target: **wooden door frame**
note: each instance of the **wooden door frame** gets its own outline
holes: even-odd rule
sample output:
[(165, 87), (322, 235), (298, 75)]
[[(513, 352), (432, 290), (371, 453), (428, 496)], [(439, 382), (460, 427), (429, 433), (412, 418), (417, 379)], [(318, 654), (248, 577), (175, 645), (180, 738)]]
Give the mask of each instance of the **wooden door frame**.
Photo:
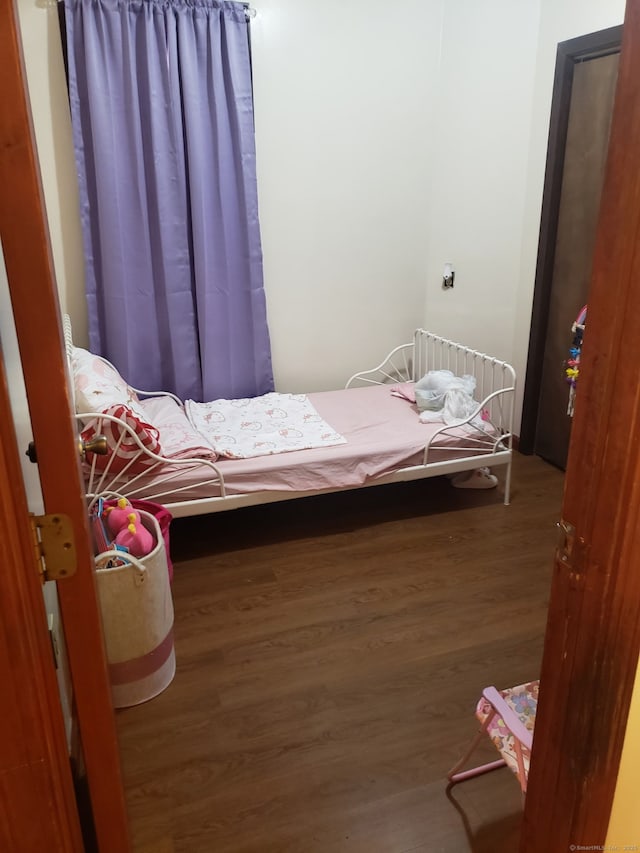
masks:
[[(530, 333), (521, 424), (518, 447), (521, 453), (530, 454), (534, 453), (539, 400), (542, 388), (543, 357), (546, 340), (554, 268), (565, 154), (574, 71), (576, 64), (588, 58), (600, 57), (619, 52), (624, 28), (620, 25), (558, 43), (557, 49), (542, 205)], [(570, 329), (566, 339), (570, 341)]]
[(126, 853), (130, 847), (118, 745), (96, 589), (88, 523), (68, 379), (59, 306), (38, 165), (36, 157), (15, 0), (0, 0), (0, 76), (3, 82), (3, 96), (0, 102), (0, 231), (38, 461), (45, 512), (65, 513), (72, 521), (78, 557), (77, 574), (57, 584), (63, 621), (79, 730), (90, 793), (96, 835), (101, 853)]
[[(29, 545), (30, 531), (26, 498), (18, 456), (16, 438), (11, 418), (3, 417), (0, 421), (0, 564), (2, 568), (2, 591), (0, 595), (0, 680), (4, 702), (12, 702), (4, 713), (0, 747), (0, 850), (46, 850), (52, 853), (82, 853), (83, 845), (66, 742), (66, 735), (35, 552)], [(0, 411), (9, 412), (11, 407), (0, 350)]]
[(595, 245), (589, 305), (589, 321), (583, 347), (565, 485), (563, 520), (571, 526), (565, 547), (556, 554), (541, 675), (541, 686), (520, 853), (565, 851), (578, 844), (604, 849), (640, 648), (640, 445), (637, 439), (640, 414), (640, 338), (635, 327), (640, 311), (640, 160), (640, 99), (636, 94), (640, 72), (640, 0), (628, 0), (607, 161)]

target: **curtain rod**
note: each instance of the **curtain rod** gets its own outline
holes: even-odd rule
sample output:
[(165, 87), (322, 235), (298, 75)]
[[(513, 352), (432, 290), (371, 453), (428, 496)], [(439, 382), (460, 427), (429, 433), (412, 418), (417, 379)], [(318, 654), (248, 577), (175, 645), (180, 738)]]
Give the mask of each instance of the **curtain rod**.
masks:
[[(36, 4), (43, 7), (56, 7), (64, 4), (64, 0), (41, 0)], [(253, 7), (247, 2), (241, 4), (244, 6), (245, 13), (247, 18), (251, 19), (255, 18), (257, 14), (257, 10)]]

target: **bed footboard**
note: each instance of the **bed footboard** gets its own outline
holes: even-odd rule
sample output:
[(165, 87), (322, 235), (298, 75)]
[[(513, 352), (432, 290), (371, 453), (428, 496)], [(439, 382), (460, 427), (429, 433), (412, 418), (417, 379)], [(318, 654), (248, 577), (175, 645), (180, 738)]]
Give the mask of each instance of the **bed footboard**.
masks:
[[(465, 446), (460, 449), (461, 458), (458, 469), (505, 464), (506, 468), (504, 492), (504, 504), (508, 504), (510, 500), (514, 407), (516, 382), (515, 370), (510, 364), (461, 344), (441, 337), (420, 328), (414, 334), (414, 376), (419, 378), (429, 371), (448, 369), (457, 376), (472, 375), (476, 382), (475, 399), (479, 401), (477, 410), (455, 428), (465, 427), (469, 434), (465, 455)], [(425, 448), (424, 464), (428, 465), (439, 436), (445, 437), (454, 428), (444, 426)]]
[(481, 402), (491, 417), (491, 421), (500, 432), (511, 434), (513, 425), (513, 413), (516, 378), (514, 369), (510, 364), (460, 344), (421, 329), (416, 331), (414, 339), (414, 374), (416, 381), (430, 370), (448, 369), (458, 376), (466, 374), (474, 377), (476, 381), (475, 398)]
[[(466, 419), (454, 427), (443, 425), (425, 446), (423, 464), (437, 473), (452, 473), (490, 465), (507, 465), (503, 502), (508, 505), (510, 496), (514, 405), (516, 380), (514, 368), (506, 362), (423, 329), (414, 332), (414, 342), (397, 347), (377, 367), (354, 374), (346, 384), (346, 388), (372, 384), (392, 384), (418, 380), (431, 370), (449, 370), (456, 376), (471, 375), (477, 384), (474, 397), (478, 402), (477, 409)], [(442, 441), (462, 427), (468, 432), (468, 438), (455, 448), (456, 460), (437, 463), (438, 440)]]

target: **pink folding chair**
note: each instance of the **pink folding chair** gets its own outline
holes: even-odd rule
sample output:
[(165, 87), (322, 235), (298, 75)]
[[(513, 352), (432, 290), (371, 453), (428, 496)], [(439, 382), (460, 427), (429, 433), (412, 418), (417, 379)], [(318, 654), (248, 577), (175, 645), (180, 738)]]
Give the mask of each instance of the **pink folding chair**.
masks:
[[(532, 742), (536, 715), (539, 681), (535, 681), (499, 691), (493, 686), (485, 688), (476, 708), (476, 716), (480, 724), (480, 729), (464, 756), (448, 773), (447, 777), (451, 785), (507, 765), (517, 775), (523, 796), (526, 792)], [(500, 759), (465, 770), (461, 770), (483, 738), (485, 734), (489, 736), (500, 754)]]

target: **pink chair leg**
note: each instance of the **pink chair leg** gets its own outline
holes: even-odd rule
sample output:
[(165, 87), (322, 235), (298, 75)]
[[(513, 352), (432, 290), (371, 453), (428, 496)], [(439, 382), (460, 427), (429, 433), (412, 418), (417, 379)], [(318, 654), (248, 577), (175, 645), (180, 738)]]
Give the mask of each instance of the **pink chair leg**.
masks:
[(517, 776), (520, 784), (523, 800), (526, 794), (527, 786), (527, 774), (525, 770), (521, 743), (516, 738), (515, 743), (515, 749), (518, 768)]
[(476, 748), (483, 739), (490, 724), (496, 712), (489, 713), (485, 721), (473, 740), (464, 756), (457, 762), (447, 775), (450, 784), (452, 785), (470, 778), (481, 775), (506, 765), (505, 759), (500, 759), (471, 768), (467, 770), (461, 771), (460, 768), (464, 766)]

